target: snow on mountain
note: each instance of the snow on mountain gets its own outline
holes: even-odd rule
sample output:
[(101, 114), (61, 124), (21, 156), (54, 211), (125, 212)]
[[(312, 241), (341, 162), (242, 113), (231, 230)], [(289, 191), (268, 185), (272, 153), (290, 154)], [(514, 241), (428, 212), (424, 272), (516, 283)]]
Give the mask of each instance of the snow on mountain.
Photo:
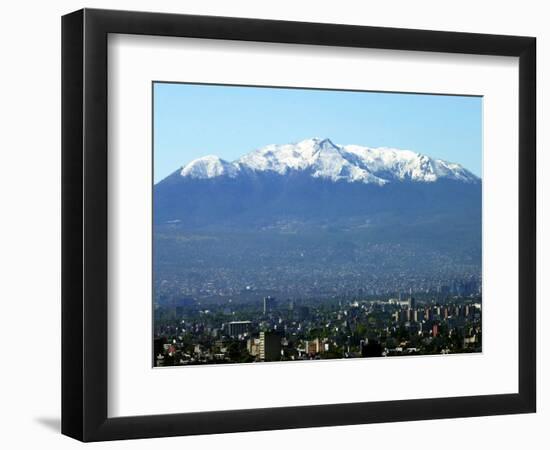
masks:
[(387, 148), (372, 148), (356, 145), (337, 145), (328, 139), (312, 138), (297, 143), (279, 145), (273, 144), (253, 151), (233, 162), (227, 162), (216, 156), (207, 156), (194, 160), (182, 169), (181, 175), (194, 178), (211, 178), (220, 176), (237, 177), (240, 173), (255, 172), (272, 172), (284, 175), (292, 171), (302, 172), (316, 178), (322, 178), (337, 181), (358, 182), (381, 185), (397, 181), (434, 182), (440, 179), (450, 179), (465, 182), (478, 182), (479, 178), (459, 165), (430, 157), (412, 151)]
[(272, 171), (283, 175), (292, 170), (299, 171), (306, 171), (315, 178), (326, 178), (334, 181), (345, 180), (350, 182), (359, 181), (367, 183), (385, 184), (386, 181), (371, 174), (368, 167), (360, 167), (347, 159), (341, 147), (334, 144), (328, 139), (319, 139), (315, 138), (302, 141), (296, 144), (270, 145), (254, 151), (235, 161), (239, 166), (253, 171)]
[(458, 164), (447, 162), (439, 159), (435, 159), (409, 150), (401, 150), (389, 148), (371, 148), (355, 145), (345, 145), (342, 150), (351, 158), (355, 157), (355, 163), (361, 167), (367, 167), (374, 174), (387, 180), (405, 180), (425, 182), (434, 182), (441, 178), (452, 179), (465, 182), (477, 182), (479, 178)]
[(186, 177), (203, 179), (206, 178), (212, 178), (220, 176), (224, 176), (235, 177), (238, 173), (240, 169), (239, 165), (228, 162), (214, 155), (209, 155), (194, 160), (182, 168), (180, 175)]

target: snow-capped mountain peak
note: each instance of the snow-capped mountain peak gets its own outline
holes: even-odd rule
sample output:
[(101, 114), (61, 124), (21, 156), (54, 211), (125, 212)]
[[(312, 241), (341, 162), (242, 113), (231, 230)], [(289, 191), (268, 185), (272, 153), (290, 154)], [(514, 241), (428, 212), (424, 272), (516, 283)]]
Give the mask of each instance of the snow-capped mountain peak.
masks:
[(389, 181), (404, 181), (433, 182), (439, 179), (451, 179), (466, 182), (478, 182), (479, 178), (459, 165), (430, 157), (413, 151), (388, 148), (372, 148), (355, 145), (347, 145), (342, 148), (350, 158), (354, 158), (357, 165), (368, 167), (371, 172)]
[(345, 180), (350, 182), (361, 181), (368, 183), (385, 184), (385, 180), (372, 175), (367, 168), (359, 167), (348, 160), (342, 147), (335, 144), (329, 139), (312, 138), (291, 144), (275, 145), (269, 145), (247, 154), (236, 161), (241, 168), (251, 170), (256, 172), (269, 171), (283, 175), (291, 171), (300, 171), (308, 173), (311, 177), (330, 179), (334, 181)]
[(208, 155), (194, 160), (182, 168), (180, 174), (185, 177), (204, 179), (205, 178), (211, 178), (223, 176), (235, 177), (239, 171), (239, 166), (224, 160), (215, 155)]
[(389, 148), (373, 148), (356, 145), (337, 145), (327, 138), (312, 138), (295, 143), (278, 145), (272, 144), (252, 151), (233, 162), (227, 162), (216, 156), (207, 156), (194, 160), (182, 169), (181, 175), (194, 178), (211, 178), (221, 176), (234, 178), (243, 173), (253, 173), (268, 172), (285, 175), (291, 172), (302, 172), (312, 177), (332, 180), (382, 185), (392, 182), (404, 181), (423, 182), (434, 182), (440, 179), (450, 179), (469, 183), (478, 182), (479, 178), (458, 164), (436, 159), (412, 151)]

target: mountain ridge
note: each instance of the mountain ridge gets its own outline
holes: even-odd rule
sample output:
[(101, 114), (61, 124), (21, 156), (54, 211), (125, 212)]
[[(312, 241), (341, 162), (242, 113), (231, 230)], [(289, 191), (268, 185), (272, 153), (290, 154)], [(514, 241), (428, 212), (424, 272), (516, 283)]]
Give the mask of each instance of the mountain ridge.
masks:
[(282, 175), (287, 175), (292, 172), (300, 172), (316, 178), (334, 181), (358, 182), (383, 186), (390, 183), (407, 181), (429, 183), (444, 179), (468, 183), (480, 183), (481, 179), (460, 165), (440, 159), (433, 158), (414, 151), (384, 147), (374, 148), (355, 144), (343, 145), (335, 144), (328, 138), (310, 138), (296, 143), (284, 144), (271, 144), (252, 151), (231, 162), (214, 155), (209, 155), (193, 160), (175, 172), (182, 177), (196, 179), (210, 179), (220, 177), (236, 178), (264, 172)]

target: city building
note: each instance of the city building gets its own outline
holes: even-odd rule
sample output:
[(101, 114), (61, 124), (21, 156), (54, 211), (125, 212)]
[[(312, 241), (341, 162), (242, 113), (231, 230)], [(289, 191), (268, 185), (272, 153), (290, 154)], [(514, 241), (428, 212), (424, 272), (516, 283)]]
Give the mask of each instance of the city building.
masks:
[(265, 361), (279, 361), (281, 356), (281, 337), (279, 334), (270, 332), (265, 332), (261, 331), (260, 334), (259, 352), (260, 360)]
[(270, 296), (268, 296), (263, 298), (263, 310), (264, 314), (266, 314), (276, 309), (277, 304), (276, 299)]
[(260, 355), (260, 339), (258, 338), (249, 338), (247, 342), (247, 350), (250, 355), (255, 357)]
[(305, 352), (310, 355), (321, 353), (325, 352), (325, 344), (318, 338), (316, 338), (316, 339), (308, 341), (306, 339), (305, 344)]
[(249, 332), (251, 327), (251, 321), (234, 321), (228, 323), (228, 335), (234, 337), (236, 337), (240, 335), (243, 335)]
[(410, 288), (410, 290), (408, 302), (408, 308), (412, 310), (416, 308), (416, 303), (415, 299), (412, 294), (412, 288)]

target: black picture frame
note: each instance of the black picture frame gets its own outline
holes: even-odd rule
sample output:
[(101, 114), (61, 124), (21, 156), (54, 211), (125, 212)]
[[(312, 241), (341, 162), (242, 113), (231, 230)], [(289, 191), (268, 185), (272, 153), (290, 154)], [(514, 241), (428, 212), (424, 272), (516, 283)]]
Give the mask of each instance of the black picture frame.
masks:
[[(235, 18), (84, 9), (62, 17), (62, 433), (83, 441), (92, 441), (342, 425), (536, 412), (536, 39), (532, 37), (478, 34)], [(350, 47), (511, 56), (519, 57), (519, 318), (519, 380), (518, 393), (509, 394), (319, 405), (110, 418), (107, 414), (108, 385), (107, 380), (107, 214), (107, 37), (109, 33), (168, 36)]]

